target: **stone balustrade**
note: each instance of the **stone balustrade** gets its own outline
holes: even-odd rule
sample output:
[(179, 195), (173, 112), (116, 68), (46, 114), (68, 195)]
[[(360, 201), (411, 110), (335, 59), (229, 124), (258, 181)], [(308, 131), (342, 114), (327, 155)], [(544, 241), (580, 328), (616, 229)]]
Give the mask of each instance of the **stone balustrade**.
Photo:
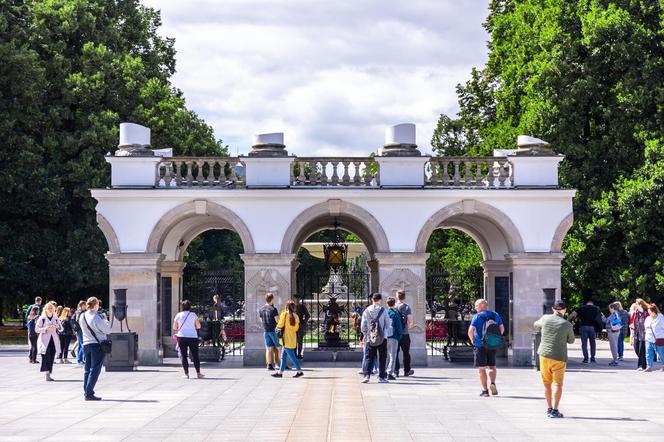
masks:
[(425, 165), (425, 186), (440, 187), (466, 187), (495, 188), (502, 189), (514, 187), (514, 171), (512, 162), (506, 157), (444, 157), (432, 157)]
[(373, 157), (296, 157), (291, 164), (291, 185), (296, 187), (307, 186), (351, 186), (376, 187), (380, 185), (378, 164)]
[(236, 157), (180, 157), (176, 158), (162, 158), (157, 167), (155, 187), (216, 187), (239, 186), (244, 185), (244, 177), (243, 168), (241, 159)]

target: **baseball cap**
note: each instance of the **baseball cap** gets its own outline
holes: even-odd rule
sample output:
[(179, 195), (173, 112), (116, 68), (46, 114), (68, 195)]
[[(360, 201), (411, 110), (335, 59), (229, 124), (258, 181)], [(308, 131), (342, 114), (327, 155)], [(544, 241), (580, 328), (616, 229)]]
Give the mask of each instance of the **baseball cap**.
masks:
[(566, 309), (566, 305), (564, 301), (562, 300), (557, 300), (554, 302), (553, 309), (557, 310), (561, 310)]
[(372, 296), (372, 300), (376, 301), (377, 300), (381, 300), (382, 298), (382, 297), (381, 293), (374, 293)]

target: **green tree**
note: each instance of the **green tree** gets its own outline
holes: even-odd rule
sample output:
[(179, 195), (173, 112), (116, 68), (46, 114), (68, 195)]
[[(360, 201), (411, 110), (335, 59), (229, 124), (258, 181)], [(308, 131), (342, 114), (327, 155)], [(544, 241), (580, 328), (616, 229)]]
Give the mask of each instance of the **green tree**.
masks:
[[(632, 244), (626, 223), (624, 204), (650, 192), (640, 181), (654, 176), (655, 163), (643, 169), (647, 144), (661, 139), (664, 131), (664, 15), (661, 2), (642, 0), (493, 0), (485, 26), (490, 35), (488, 63), (481, 71), (473, 70), (470, 81), (458, 88), (460, 112), (456, 118), (441, 116), (438, 133), (432, 141), (433, 148), (440, 153), (459, 148), (468, 155), (489, 154), (495, 148), (514, 148), (517, 134), (531, 134), (549, 141), (555, 150), (567, 156), (561, 167), (561, 183), (579, 190), (574, 204), (575, 222), (563, 249), (568, 255), (563, 264), (564, 292), (576, 300), (584, 289), (605, 301), (617, 291), (627, 290), (627, 281), (638, 267), (642, 272), (649, 266), (637, 265), (644, 250)], [(650, 275), (631, 287), (637, 294), (652, 293), (664, 294), (650, 266)], [(663, 236), (658, 229), (642, 229), (645, 244), (659, 244)], [(630, 211), (631, 215), (648, 219), (648, 207)]]
[(0, 227), (0, 295), (9, 305), (38, 295), (69, 303), (91, 294), (106, 296), (107, 266), (103, 256), (107, 246), (95, 220), (94, 202), (87, 189), (108, 186), (109, 169), (104, 159), (105, 153), (114, 151), (118, 137), (118, 124), (125, 120), (151, 127), (153, 147), (173, 147), (176, 154), (203, 155), (223, 155), (227, 150), (215, 139), (211, 128), (186, 107), (182, 93), (169, 84), (175, 69), (174, 40), (158, 36), (160, 17), (157, 11), (141, 6), (137, 0), (74, 0), (22, 1), (0, 2), (0, 110), (0, 138), (4, 141), (0, 151)]

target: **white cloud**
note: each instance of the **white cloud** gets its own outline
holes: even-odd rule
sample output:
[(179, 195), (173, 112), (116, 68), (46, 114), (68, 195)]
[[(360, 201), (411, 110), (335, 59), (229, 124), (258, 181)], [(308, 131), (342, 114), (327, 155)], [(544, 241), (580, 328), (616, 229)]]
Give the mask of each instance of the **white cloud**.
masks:
[(175, 38), (177, 69), (173, 84), (183, 91), (189, 107), (204, 118), (234, 153), (248, 153), (254, 132), (284, 131), (288, 152), (300, 155), (366, 155), (382, 146), (385, 126), (411, 121), (418, 125), (418, 143), (422, 151), (430, 151), (429, 141), (439, 114), (457, 112), (455, 86), (468, 78), (471, 67), (483, 65), (486, 59), (486, 33), (480, 25), (486, 16), (488, 0), (412, 0), (407, 2), (360, 0), (344, 2), (292, 0), (285, 1), (196, 0), (143, 0), (143, 4), (161, 10), (163, 23), (160, 34)]

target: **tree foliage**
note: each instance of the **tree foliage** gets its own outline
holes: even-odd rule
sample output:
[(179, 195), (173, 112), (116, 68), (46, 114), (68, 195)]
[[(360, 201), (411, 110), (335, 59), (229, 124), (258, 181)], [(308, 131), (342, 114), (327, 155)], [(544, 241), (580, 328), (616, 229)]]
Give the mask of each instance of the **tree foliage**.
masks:
[(646, 156), (647, 146), (661, 146), (664, 130), (664, 17), (661, 3), (645, 0), (493, 0), (485, 26), (490, 35), (488, 63), (481, 70), (473, 70), (469, 82), (458, 87), (460, 112), (456, 118), (441, 116), (432, 144), (436, 152), (445, 153), (448, 149), (469, 154), (490, 154), (494, 148), (514, 148), (517, 134), (530, 134), (550, 141), (555, 150), (566, 155), (561, 170), (561, 183), (579, 190), (575, 202), (575, 223), (565, 243), (566, 258), (563, 267), (563, 282), (567, 295), (574, 299), (586, 288), (604, 302), (619, 294), (623, 297), (641, 295), (657, 300), (664, 299), (661, 277), (662, 249), (654, 250), (664, 237), (658, 225), (647, 226), (661, 214), (661, 198), (658, 193), (661, 165), (660, 147), (649, 147), (651, 154)]
[(157, 11), (141, 6), (137, 0), (59, 0), (37, 1), (0, 1), (0, 139), (4, 140), (0, 152), (0, 268), (0, 294), (5, 301), (23, 299), (38, 295), (69, 302), (86, 295), (104, 295), (107, 283), (106, 242), (96, 225), (94, 205), (88, 189), (108, 186), (110, 173), (103, 156), (117, 146), (119, 122), (130, 121), (151, 127), (153, 147), (173, 147), (176, 154), (223, 155), (226, 149), (214, 138), (212, 128), (186, 107), (182, 93), (169, 84), (175, 69), (174, 41), (157, 34), (161, 21)]

